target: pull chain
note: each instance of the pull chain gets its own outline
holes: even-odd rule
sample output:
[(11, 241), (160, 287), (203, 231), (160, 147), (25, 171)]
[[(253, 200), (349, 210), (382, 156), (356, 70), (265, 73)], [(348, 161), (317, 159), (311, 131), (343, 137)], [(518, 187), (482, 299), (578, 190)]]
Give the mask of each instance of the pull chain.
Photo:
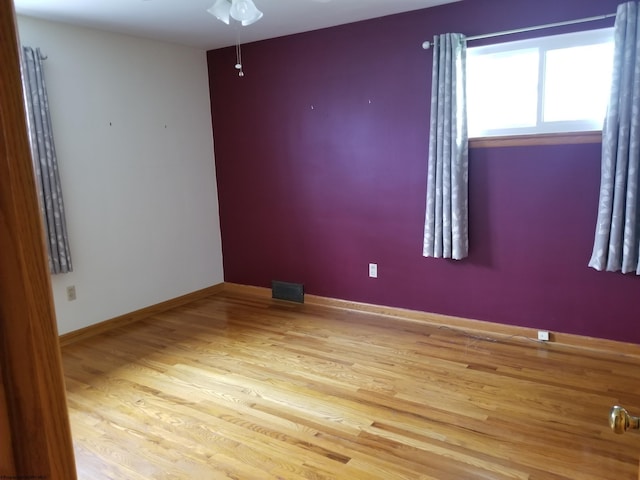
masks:
[(241, 46), (239, 37), (239, 33), (237, 37), (236, 48), (236, 63), (235, 68), (239, 71), (238, 75), (239, 77), (243, 77), (244, 75), (242, 63), (242, 59)]

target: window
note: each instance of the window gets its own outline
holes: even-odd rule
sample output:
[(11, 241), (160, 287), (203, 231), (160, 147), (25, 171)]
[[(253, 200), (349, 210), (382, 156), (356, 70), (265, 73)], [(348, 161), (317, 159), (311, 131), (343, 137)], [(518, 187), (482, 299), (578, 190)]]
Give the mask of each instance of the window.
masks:
[(613, 28), (573, 33), (473, 48), (469, 48), (467, 54), (467, 89), (469, 137), (544, 133), (601, 130), (606, 111), (613, 64)]

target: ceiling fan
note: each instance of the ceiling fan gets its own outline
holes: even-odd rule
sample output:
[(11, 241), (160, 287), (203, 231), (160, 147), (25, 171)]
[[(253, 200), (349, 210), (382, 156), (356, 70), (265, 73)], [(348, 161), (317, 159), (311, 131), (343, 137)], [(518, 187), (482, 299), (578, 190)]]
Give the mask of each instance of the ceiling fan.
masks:
[[(258, 9), (252, 0), (216, 0), (214, 4), (206, 11), (214, 16), (219, 20), (228, 25), (230, 24), (230, 17), (245, 26), (251, 25), (259, 20), (263, 17), (263, 12)], [(311, 0), (320, 3), (327, 3), (332, 0)]]
[(219, 20), (228, 25), (230, 24), (230, 17), (245, 26), (251, 25), (259, 20), (263, 17), (263, 13), (255, 5), (252, 0), (217, 0), (207, 11)]
[[(263, 16), (263, 12), (256, 7), (252, 0), (216, 0), (214, 4), (206, 11), (229, 26), (231, 18), (241, 23), (242, 26), (248, 26), (260, 20)], [(238, 74), (241, 78), (244, 76), (241, 53), (241, 48), (239, 38), (236, 44), (236, 61), (235, 68), (239, 71)], [(332, 0), (313, 0), (311, 1), (322, 3), (327, 3)]]

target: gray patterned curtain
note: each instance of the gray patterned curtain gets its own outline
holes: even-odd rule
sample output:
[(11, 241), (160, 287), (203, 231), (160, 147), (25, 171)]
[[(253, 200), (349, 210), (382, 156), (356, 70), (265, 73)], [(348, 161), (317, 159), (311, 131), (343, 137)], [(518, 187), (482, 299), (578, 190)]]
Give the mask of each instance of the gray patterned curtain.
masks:
[(434, 37), (430, 129), (426, 208), (423, 251), (425, 257), (462, 259), (468, 255), (468, 145), (465, 84), (466, 80), (466, 41), (464, 35), (451, 33)]
[(49, 257), (49, 264), (51, 273), (66, 273), (72, 271), (72, 266), (67, 233), (63, 202), (52, 130), (47, 96), (43, 73), (41, 50), (23, 46), (23, 79), (30, 141), (40, 204), (43, 216)]
[(640, 274), (640, 197), (638, 193), (640, 158), (640, 49), (638, 2), (628, 2), (618, 6), (614, 36), (615, 42), (614, 69), (610, 100), (603, 130), (601, 181), (597, 224), (593, 251), (589, 266), (598, 270), (617, 271)]

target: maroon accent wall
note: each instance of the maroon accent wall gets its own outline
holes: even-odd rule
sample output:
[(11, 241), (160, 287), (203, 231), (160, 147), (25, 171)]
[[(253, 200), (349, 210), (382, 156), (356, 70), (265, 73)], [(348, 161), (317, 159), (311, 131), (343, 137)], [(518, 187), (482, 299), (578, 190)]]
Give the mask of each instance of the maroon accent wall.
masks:
[[(421, 256), (426, 185), (431, 52), (422, 50), (421, 43), (437, 33), (455, 31), (472, 35), (615, 12), (618, 0), (467, 0), (454, 4), (250, 44), (243, 46), (244, 78), (237, 77), (234, 48), (208, 51), (225, 281), (268, 287), (272, 279), (305, 283), (306, 293), (570, 333), (640, 343), (640, 277), (594, 271), (587, 266), (593, 239), (599, 188), (600, 144), (470, 149), (470, 256), (462, 261), (428, 259)], [(368, 262), (378, 263), (379, 279), (368, 279)], [(613, 25), (610, 20), (593, 23), (588, 27)]]

